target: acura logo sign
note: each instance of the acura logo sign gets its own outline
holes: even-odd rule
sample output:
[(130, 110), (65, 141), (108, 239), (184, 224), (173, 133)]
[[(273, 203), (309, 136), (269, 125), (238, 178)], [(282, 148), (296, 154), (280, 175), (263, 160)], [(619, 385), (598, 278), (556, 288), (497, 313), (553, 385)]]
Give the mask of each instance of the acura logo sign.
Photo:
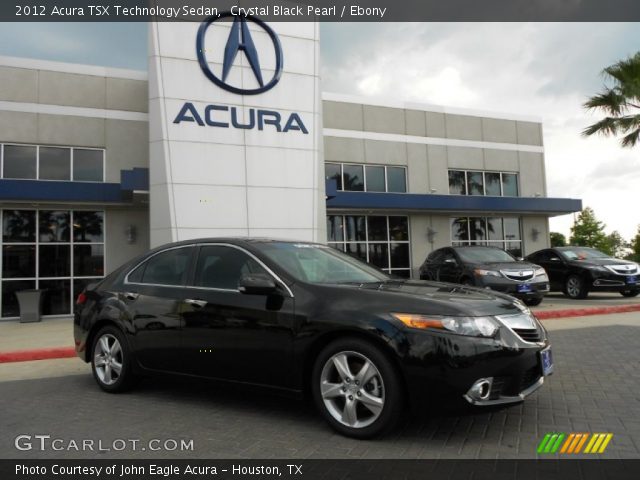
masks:
[[(229, 12), (224, 12), (218, 17), (210, 17), (201, 24), (198, 31), (196, 44), (197, 56), (202, 71), (213, 83), (230, 92), (243, 95), (251, 95), (263, 93), (274, 87), (278, 82), (282, 74), (283, 62), (282, 48), (277, 34), (264, 22), (258, 18), (250, 15), (244, 16), (235, 15)], [(217, 76), (211, 69), (206, 57), (205, 39), (208, 28), (214, 22), (230, 17), (234, 19), (224, 50), (223, 65), (221, 77)], [(259, 59), (258, 53), (251, 34), (248, 21), (257, 25), (268, 34), (272, 42), (275, 55), (275, 71), (270, 79), (265, 82)], [(240, 51), (244, 52), (250, 66), (259, 86), (253, 89), (244, 89), (227, 83), (229, 74)]]

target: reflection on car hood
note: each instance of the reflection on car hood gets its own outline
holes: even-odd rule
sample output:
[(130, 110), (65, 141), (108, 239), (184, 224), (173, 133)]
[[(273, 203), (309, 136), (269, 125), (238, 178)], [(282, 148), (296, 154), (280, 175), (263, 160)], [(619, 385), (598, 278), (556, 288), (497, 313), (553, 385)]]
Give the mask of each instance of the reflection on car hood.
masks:
[(403, 296), (405, 300), (403, 306), (408, 311), (419, 311), (424, 314), (441, 315), (467, 315), (471, 316), (515, 314), (521, 311), (514, 299), (508, 296), (491, 290), (446, 283), (416, 280), (392, 280), (384, 282), (358, 285), (359, 290), (374, 290)]
[(598, 266), (621, 265), (635, 265), (635, 263), (610, 257), (603, 258), (592, 258), (581, 260), (570, 260), (569, 263), (573, 265), (580, 266)]
[(476, 263), (472, 264), (473, 267), (478, 268), (490, 270), (533, 270), (539, 267), (534, 264), (527, 262), (484, 262), (482, 263)]

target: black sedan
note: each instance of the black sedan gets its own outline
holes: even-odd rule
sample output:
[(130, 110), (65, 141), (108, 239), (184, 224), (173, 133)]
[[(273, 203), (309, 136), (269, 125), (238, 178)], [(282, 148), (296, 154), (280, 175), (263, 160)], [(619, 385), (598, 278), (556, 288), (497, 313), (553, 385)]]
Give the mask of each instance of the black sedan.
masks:
[(120, 392), (132, 386), (137, 376), (158, 372), (267, 386), (295, 394), (310, 393), (329, 424), (341, 433), (358, 438), (371, 437), (394, 426), (409, 400), (419, 409), (432, 397), (450, 394), (479, 406), (518, 402), (540, 387), (554, 368), (546, 332), (524, 304), (508, 296), (490, 291), (447, 284), (394, 279), (355, 259), (325, 245), (262, 239), (204, 239), (164, 245), (130, 262), (78, 296), (74, 324), (75, 345), (80, 358), (91, 363), (96, 382), (106, 392)]
[(614, 258), (593, 248), (585, 247), (568, 246), (541, 250), (529, 255), (527, 259), (540, 265), (545, 269), (549, 277), (551, 290), (561, 291), (570, 298), (583, 299), (587, 297), (590, 291), (619, 292), (624, 297), (636, 297), (640, 292), (640, 266), (636, 263)]
[(496, 247), (480, 246), (458, 246), (443, 248), (433, 251), (427, 258), (420, 268), (420, 279), (441, 281), (487, 288), (509, 294), (521, 299), (529, 306), (539, 305), (549, 290), (549, 282), (545, 270), (538, 265), (526, 262), (519, 261), (507, 252)]

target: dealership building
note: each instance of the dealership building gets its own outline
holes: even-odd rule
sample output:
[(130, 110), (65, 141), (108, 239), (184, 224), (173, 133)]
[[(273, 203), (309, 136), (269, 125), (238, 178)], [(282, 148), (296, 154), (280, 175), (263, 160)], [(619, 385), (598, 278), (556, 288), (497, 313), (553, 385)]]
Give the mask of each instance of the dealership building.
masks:
[(441, 246), (467, 244), (494, 245), (521, 256), (549, 245), (549, 217), (581, 210), (581, 200), (547, 197), (542, 121), (520, 114), (501, 114), (405, 102), (395, 98), (378, 100), (321, 92), (318, 23), (267, 24), (252, 18), (193, 23), (184, 22), (149, 24), (149, 71), (145, 72), (0, 56), (0, 206), (2, 218), (0, 295), (2, 320), (14, 320), (20, 314), (16, 291), (38, 289), (43, 291), (42, 315), (63, 316), (72, 313), (73, 300), (86, 284), (104, 276), (132, 257), (162, 243), (199, 237), (256, 236), (325, 242), (400, 276), (417, 278), (417, 272), (428, 253)]

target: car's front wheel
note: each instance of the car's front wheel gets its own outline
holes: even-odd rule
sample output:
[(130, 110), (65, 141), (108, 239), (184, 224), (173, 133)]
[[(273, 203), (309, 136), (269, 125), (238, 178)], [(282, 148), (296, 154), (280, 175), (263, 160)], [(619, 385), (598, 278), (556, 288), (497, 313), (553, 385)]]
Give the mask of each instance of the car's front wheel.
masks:
[(397, 370), (384, 353), (370, 343), (357, 338), (338, 340), (328, 345), (320, 354), (315, 363), (312, 378), (312, 391), (316, 404), (329, 424), (340, 433), (357, 438), (369, 438), (383, 433), (394, 427), (401, 415), (404, 403), (404, 391)]
[(584, 281), (580, 276), (576, 275), (570, 275), (566, 280), (565, 284), (564, 293), (569, 297), (573, 299), (585, 299), (588, 295), (588, 290), (586, 285)]
[(640, 290), (628, 290), (624, 291), (621, 291), (620, 294), (624, 297), (635, 297), (639, 295), (640, 294)]
[(131, 370), (132, 364), (131, 353), (123, 333), (116, 326), (108, 326), (101, 329), (94, 338), (92, 349), (91, 360), (92, 371), (95, 379), (99, 386), (104, 390), (108, 392), (113, 393), (124, 391), (130, 388), (134, 381), (134, 376)]
[(531, 298), (526, 298), (522, 301), (528, 306), (538, 306), (543, 301), (543, 297), (529, 297)]

